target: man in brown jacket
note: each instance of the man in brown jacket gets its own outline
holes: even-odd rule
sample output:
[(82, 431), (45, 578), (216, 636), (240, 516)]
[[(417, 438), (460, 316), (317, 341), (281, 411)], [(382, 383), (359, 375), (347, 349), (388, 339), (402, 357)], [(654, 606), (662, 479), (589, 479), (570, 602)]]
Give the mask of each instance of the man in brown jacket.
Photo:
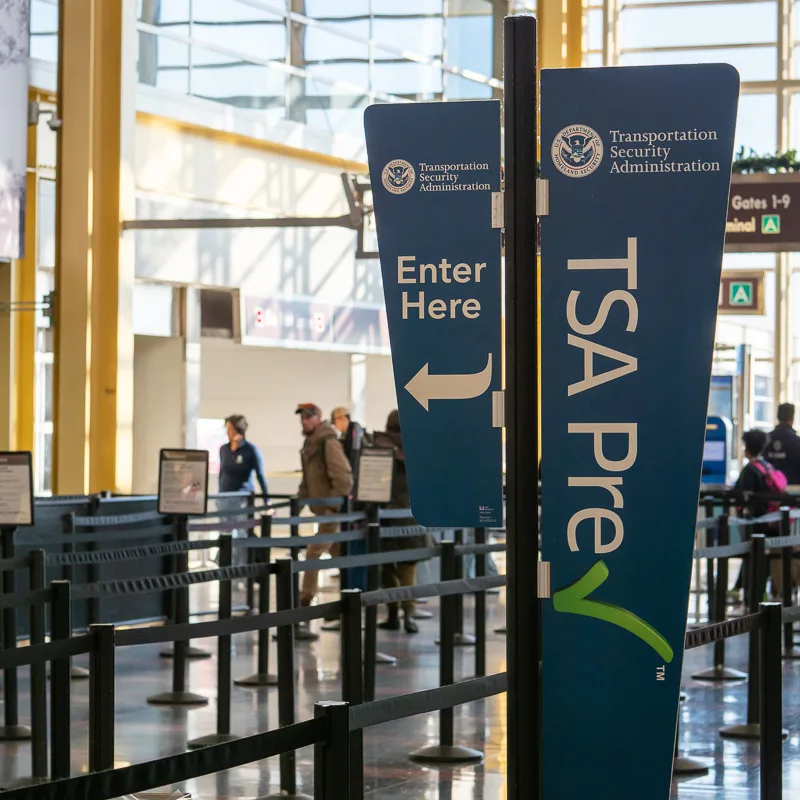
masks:
[[(300, 417), (305, 441), (301, 451), (302, 477), (298, 495), (302, 499), (327, 499), (347, 496), (353, 488), (353, 476), (350, 464), (346, 457), (337, 433), (327, 421), (323, 420), (320, 408), (312, 403), (299, 404), (296, 412)], [(318, 590), (318, 571), (306, 571), (303, 575), (301, 594), (301, 605), (306, 606), (311, 604)], [(332, 548), (331, 544), (309, 544), (306, 553), (306, 559), (317, 559)], [(337, 507), (328, 505), (311, 505), (311, 511), (318, 516), (336, 513)], [(339, 525), (335, 523), (319, 524), (318, 532), (322, 534), (339, 532)]]

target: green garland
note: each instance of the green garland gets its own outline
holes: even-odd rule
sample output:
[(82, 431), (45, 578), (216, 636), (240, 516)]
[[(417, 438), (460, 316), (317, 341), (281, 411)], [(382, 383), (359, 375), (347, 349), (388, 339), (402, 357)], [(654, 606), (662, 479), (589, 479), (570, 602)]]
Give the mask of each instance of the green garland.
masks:
[(743, 146), (736, 154), (732, 170), (734, 174), (777, 173), (800, 172), (800, 163), (797, 159), (797, 152), (792, 150), (779, 154), (759, 156), (754, 150), (750, 149), (749, 154), (745, 156), (745, 150)]

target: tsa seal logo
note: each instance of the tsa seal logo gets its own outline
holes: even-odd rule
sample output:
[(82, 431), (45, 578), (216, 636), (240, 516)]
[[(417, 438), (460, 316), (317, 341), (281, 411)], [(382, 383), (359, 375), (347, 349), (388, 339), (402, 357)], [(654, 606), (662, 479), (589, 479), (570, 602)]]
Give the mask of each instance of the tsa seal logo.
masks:
[(603, 157), (603, 144), (596, 131), (586, 125), (571, 125), (560, 131), (552, 144), (551, 153), (554, 164), (559, 171), (570, 177), (584, 177), (593, 173), (599, 166)]
[(394, 194), (403, 194), (409, 191), (413, 186), (415, 182), (415, 171), (412, 165), (408, 161), (401, 159), (396, 159), (387, 163), (382, 172), (382, 183), (386, 190)]

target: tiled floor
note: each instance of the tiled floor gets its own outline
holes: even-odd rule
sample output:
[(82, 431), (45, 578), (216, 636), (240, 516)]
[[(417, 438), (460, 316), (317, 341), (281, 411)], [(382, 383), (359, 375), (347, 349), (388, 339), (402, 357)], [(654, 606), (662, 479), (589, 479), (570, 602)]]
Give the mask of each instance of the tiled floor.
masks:
[[(431, 769), (412, 764), (407, 757), (412, 750), (436, 740), (436, 716), (416, 717), (369, 729), (365, 735), (365, 776), (368, 798), (431, 800), (504, 800), (504, 733), (505, 694), (456, 710), (457, 741), (484, 751), (486, 760), (479, 766), (454, 769)], [(694, 682), (687, 676), (711, 662), (708, 647), (688, 653), (684, 685), (688, 695), (681, 719), (681, 747), (683, 754), (707, 763), (712, 769), (707, 777), (674, 783), (672, 796), (684, 800), (731, 800), (758, 797), (758, 744), (723, 741), (716, 730), (723, 725), (744, 720), (746, 684), (719, 686)], [(172, 662), (159, 658), (157, 646), (120, 649), (117, 654), (116, 757), (120, 766), (183, 751), (186, 741), (215, 731), (214, 700), (206, 707), (192, 710), (147, 706), (145, 697), (169, 688)], [(438, 667), (437, 621), (421, 621), (419, 636), (381, 633), (380, 648), (400, 659), (396, 667), (378, 667), (378, 693), (381, 697), (435, 687)], [(315, 700), (340, 698), (338, 633), (323, 633), (318, 643), (297, 645), (298, 683), (298, 720), (310, 717)], [(278, 759), (271, 759), (225, 773), (203, 777), (183, 787), (202, 800), (241, 800), (267, 795), (278, 788)], [(800, 663), (785, 661), (785, 725), (792, 732), (785, 746), (785, 798), (800, 797)], [(249, 690), (236, 687), (233, 691), (233, 732), (245, 735), (277, 726), (276, 689)], [(73, 775), (86, 770), (88, 687), (85, 681), (72, 684), (73, 732)], [(0, 785), (30, 773), (30, 745), (0, 743)], [(214, 659), (191, 662), (189, 688), (213, 698), (216, 679)], [(235, 636), (234, 677), (253, 673), (255, 657), (251, 635)], [(504, 671), (504, 637), (491, 633), (488, 648), (488, 672)], [(297, 753), (301, 790), (312, 793), (312, 750)], [(745, 668), (745, 639), (729, 643), (729, 666)], [(457, 677), (472, 674), (473, 649), (457, 651)], [(490, 632), (504, 620), (503, 597), (490, 598)], [(22, 717), (27, 715), (27, 672), (20, 671)], [(215, 641), (197, 642), (212, 649)]]

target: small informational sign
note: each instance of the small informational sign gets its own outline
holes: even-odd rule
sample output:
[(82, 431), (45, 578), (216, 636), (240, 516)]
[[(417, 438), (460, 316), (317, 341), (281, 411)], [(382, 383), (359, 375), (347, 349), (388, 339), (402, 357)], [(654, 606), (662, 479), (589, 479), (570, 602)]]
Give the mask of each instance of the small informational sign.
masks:
[(786, 252), (800, 250), (800, 174), (788, 173), (780, 174), (764, 173), (760, 174), (734, 176), (730, 191), (726, 229), (726, 252)]
[(727, 271), (722, 274), (720, 285), (720, 292), (718, 310), (720, 314), (743, 315), (765, 315), (765, 297), (764, 286), (765, 276), (763, 271)]
[(390, 340), (412, 510), (419, 523), (430, 527), (489, 527), (503, 524), (501, 393), (501, 228), (494, 212), (500, 187), (500, 103), (489, 100), (468, 102), (376, 104), (365, 110), (365, 131)]
[(203, 515), (207, 511), (209, 456), (208, 451), (198, 450), (162, 449), (160, 453), (158, 502), (158, 512), (167, 515)]
[(372, 447), (360, 449), (357, 474), (358, 476), (356, 494), (356, 501), (361, 502), (389, 503), (391, 499), (394, 461), (394, 452), (393, 448)]
[(31, 452), (0, 452), (0, 526), (5, 527), (31, 526), (34, 522), (34, 513), (32, 467)]

